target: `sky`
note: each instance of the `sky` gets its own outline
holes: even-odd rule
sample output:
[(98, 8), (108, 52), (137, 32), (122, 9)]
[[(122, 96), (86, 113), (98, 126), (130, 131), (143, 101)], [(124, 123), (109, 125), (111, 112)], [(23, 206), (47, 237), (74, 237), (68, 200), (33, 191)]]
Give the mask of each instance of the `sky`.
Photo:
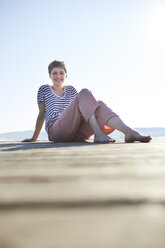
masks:
[(47, 83), (51, 84), (47, 69), (49, 63), (56, 59), (65, 61), (68, 68), (68, 75), (66, 84), (72, 85), (79, 91), (83, 88), (89, 88), (97, 100), (102, 100), (119, 115), (126, 124), (132, 127), (165, 127), (164, 101), (165, 79), (165, 0), (59, 0), (0, 0), (0, 7), (0, 83), (1, 87), (0, 100), (0, 133), (7, 132), (29, 130), (34, 130), (38, 113), (37, 92), (40, 86)]

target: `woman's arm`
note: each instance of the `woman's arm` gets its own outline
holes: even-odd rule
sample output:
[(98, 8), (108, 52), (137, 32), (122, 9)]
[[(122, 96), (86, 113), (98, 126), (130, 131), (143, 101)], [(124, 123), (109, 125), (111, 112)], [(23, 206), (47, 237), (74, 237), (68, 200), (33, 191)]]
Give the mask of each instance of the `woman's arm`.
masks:
[(42, 128), (45, 118), (45, 103), (43, 102), (39, 102), (38, 107), (39, 105), (39, 112), (36, 122), (35, 130), (33, 135), (32, 138), (28, 139), (25, 139), (21, 142), (32, 142), (36, 141)]

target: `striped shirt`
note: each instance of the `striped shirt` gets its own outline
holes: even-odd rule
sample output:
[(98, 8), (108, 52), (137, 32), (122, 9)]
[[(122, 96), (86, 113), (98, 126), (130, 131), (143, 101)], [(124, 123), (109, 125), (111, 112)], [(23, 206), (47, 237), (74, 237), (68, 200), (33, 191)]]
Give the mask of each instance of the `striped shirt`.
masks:
[(50, 85), (46, 84), (44, 85), (43, 85), (39, 88), (37, 96), (37, 102), (44, 102), (45, 104), (45, 130), (48, 131), (49, 124), (50, 120), (55, 118), (62, 114), (63, 111), (67, 108), (70, 103), (78, 93), (77, 93), (76, 89), (72, 86), (64, 86), (64, 96), (61, 97), (55, 94)]

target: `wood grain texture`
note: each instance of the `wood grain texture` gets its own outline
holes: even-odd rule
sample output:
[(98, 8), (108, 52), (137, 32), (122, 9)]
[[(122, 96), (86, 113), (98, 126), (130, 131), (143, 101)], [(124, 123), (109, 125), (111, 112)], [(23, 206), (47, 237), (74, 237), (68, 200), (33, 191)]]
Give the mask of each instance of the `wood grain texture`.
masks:
[(122, 248), (164, 248), (165, 240), (165, 138), (161, 137), (153, 139), (151, 143), (137, 143), (127, 144), (120, 140), (113, 144), (95, 144), (91, 142), (77, 143), (62, 143), (40, 142), (32, 143), (10, 142), (0, 142), (0, 248), (29, 248), (33, 247), (38, 248), (84, 248), (89, 247)]

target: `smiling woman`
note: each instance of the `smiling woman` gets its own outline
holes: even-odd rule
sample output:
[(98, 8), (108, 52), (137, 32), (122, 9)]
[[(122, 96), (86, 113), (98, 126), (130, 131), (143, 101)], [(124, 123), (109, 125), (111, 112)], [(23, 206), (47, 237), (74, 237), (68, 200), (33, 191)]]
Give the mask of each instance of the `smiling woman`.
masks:
[(67, 71), (63, 61), (55, 60), (49, 64), (48, 68), (49, 76), (52, 80), (52, 84), (51, 86), (47, 84), (40, 87), (38, 91), (38, 95), (37, 99), (39, 108), (39, 113), (37, 118), (35, 130), (32, 138), (23, 140), (25, 142), (31, 142), (36, 141), (43, 125), (45, 119), (46, 122), (45, 127), (50, 141), (59, 142), (81, 142), (90, 138), (94, 133), (94, 142), (101, 143), (112, 143), (116, 141), (108, 136), (108, 135), (116, 129), (125, 134), (125, 142), (135, 142), (133, 141), (148, 142), (151, 140), (151, 136), (144, 136), (124, 124), (117, 114), (112, 111), (103, 101), (97, 101), (90, 91), (84, 88), (78, 93), (72, 85), (62, 86), (67, 76)]

